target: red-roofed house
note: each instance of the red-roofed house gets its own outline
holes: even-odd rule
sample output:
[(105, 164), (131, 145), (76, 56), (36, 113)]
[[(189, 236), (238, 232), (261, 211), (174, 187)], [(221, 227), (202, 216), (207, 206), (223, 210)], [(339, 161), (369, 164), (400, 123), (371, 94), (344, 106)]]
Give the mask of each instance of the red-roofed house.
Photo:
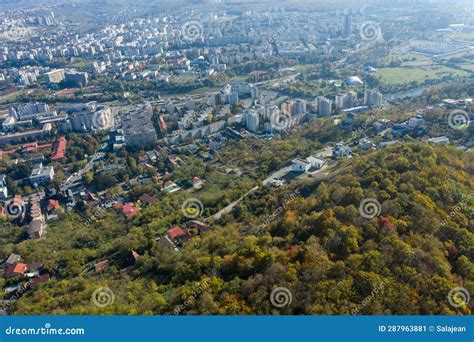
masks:
[(159, 125), (161, 132), (166, 132), (167, 130), (167, 126), (164, 120), (164, 116), (162, 115), (160, 115), (159, 118)]
[(185, 235), (185, 233), (183, 229), (181, 227), (177, 226), (168, 230), (167, 233), (170, 239), (173, 240), (174, 240)]
[(141, 209), (142, 208), (135, 207), (133, 203), (127, 203), (123, 205), (121, 209), (122, 213), (129, 218), (134, 217)]
[(193, 177), (190, 181), (190, 182), (194, 188), (199, 189), (197, 188), (201, 188), (204, 182), (199, 178), (197, 177)]
[(58, 201), (53, 199), (48, 200), (47, 209), (49, 211), (57, 211), (61, 209), (61, 207)]
[(57, 161), (61, 161), (64, 160), (67, 141), (65, 137), (59, 137), (55, 142), (53, 148), (52, 157), (51, 155), (51, 160)]
[(140, 257), (140, 253), (139, 255), (136, 251), (132, 250), (131, 253), (131, 262), (133, 265), (137, 262)]
[(8, 267), (4, 275), (5, 278), (21, 277), (22, 276), (25, 274), (28, 268), (26, 264), (22, 263), (16, 263), (18, 264), (14, 264)]
[(105, 260), (103, 261), (102, 261), (94, 265), (95, 271), (98, 272), (99, 272), (106, 268), (109, 264), (109, 260)]
[(166, 237), (174, 243), (177, 244), (181, 244), (185, 243), (188, 239), (192, 237), (192, 234), (188, 231), (183, 230), (180, 226), (175, 226), (167, 231), (167, 235)]

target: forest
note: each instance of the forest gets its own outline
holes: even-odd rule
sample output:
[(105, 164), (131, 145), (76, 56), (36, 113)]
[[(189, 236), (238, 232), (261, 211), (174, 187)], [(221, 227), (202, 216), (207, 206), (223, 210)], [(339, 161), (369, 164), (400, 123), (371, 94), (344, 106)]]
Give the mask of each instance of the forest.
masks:
[[(169, 196), (146, 208), (130, 220), (109, 211), (93, 222), (87, 221), (87, 214), (67, 213), (49, 227), (47, 239), (16, 241), (20, 229), (5, 222), (0, 232), (1, 254), (17, 253), (29, 262), (42, 261), (51, 275), (51, 280), (33, 291), (29, 291), (11, 305), (11, 314), (126, 315), (171, 315), (176, 314), (233, 315), (251, 314), (292, 315), (437, 315), (472, 314), (472, 306), (453, 307), (446, 298), (451, 289), (461, 286), (474, 294), (474, 156), (453, 147), (407, 142), (359, 156), (341, 166), (341, 171), (326, 179), (297, 181), (281, 189), (260, 188), (218, 222), (209, 221), (210, 230), (189, 240), (177, 251), (164, 246), (156, 239), (174, 225), (184, 226), (186, 220), (180, 210), (182, 199), (178, 196)], [(277, 286), (290, 290), (291, 302), (284, 307), (274, 307), (268, 297)], [(113, 291), (114, 301), (109, 305), (100, 308), (91, 301), (94, 291), (102, 286)], [(370, 218), (361, 215), (359, 205), (367, 198), (377, 199), (381, 206), (378, 215)], [(89, 271), (90, 265), (108, 259), (110, 265), (98, 272)], [(138, 262), (130, 262), (131, 250), (139, 254)], [(245, 185), (237, 182), (233, 191), (239, 191)], [(218, 204), (204, 201), (206, 207)]]

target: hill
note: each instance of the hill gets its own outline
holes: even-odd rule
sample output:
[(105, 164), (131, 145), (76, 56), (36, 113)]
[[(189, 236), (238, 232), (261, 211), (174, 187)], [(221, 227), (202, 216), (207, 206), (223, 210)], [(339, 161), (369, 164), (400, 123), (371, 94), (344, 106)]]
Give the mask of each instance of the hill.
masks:
[[(67, 216), (51, 230), (48, 240), (22, 242), (14, 247), (14, 251), (30, 258), (43, 259), (55, 275), (52, 280), (34, 292), (29, 292), (13, 304), (13, 314), (277, 314), (330, 315), (369, 314), (396, 315), (471, 314), (471, 308), (463, 303), (453, 306), (448, 299), (450, 292), (461, 287), (474, 294), (474, 159), (472, 154), (449, 147), (419, 143), (406, 143), (355, 158), (341, 167), (342, 172), (322, 182), (314, 180), (296, 183), (293, 187), (279, 190), (259, 189), (222, 222), (212, 222), (212, 229), (202, 236), (189, 240), (179, 252), (166, 249), (155, 240), (157, 218), (167, 219), (166, 224), (173, 224), (174, 215), (179, 215), (179, 205), (172, 202), (156, 204), (132, 222), (125, 223), (113, 215), (108, 215), (96, 224), (87, 226), (75, 216)], [(105, 258), (112, 261), (106, 272), (88, 274), (82, 271), (85, 264)], [(95, 305), (91, 299), (99, 287), (110, 289), (114, 299), (103, 307)], [(128, 277), (118, 271), (126, 266), (130, 249), (142, 255)]]

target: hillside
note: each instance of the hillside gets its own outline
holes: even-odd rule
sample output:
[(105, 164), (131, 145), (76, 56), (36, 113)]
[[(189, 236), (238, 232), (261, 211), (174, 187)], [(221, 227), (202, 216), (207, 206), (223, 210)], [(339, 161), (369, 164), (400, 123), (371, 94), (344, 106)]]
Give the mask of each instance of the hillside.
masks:
[[(83, 218), (70, 214), (50, 228), (48, 240), (24, 241), (14, 245), (6, 243), (16, 232), (2, 231), (3, 253), (15, 251), (29, 260), (43, 260), (53, 275), (52, 280), (35, 291), (30, 291), (13, 304), (12, 314), (92, 314), (292, 314), (315, 315), (382, 314), (386, 315), (471, 314), (472, 309), (465, 305), (454, 307), (447, 301), (448, 293), (459, 285), (474, 293), (474, 155), (449, 147), (428, 145), (420, 142), (398, 145), (355, 158), (341, 168), (342, 172), (322, 182), (314, 180), (298, 183), (284, 190), (259, 189), (222, 222), (211, 222), (212, 229), (202, 236), (189, 240), (179, 252), (164, 248), (155, 238), (158, 230), (180, 223), (179, 203), (171, 199), (153, 206), (129, 223), (110, 213), (96, 223), (86, 224)], [(103, 307), (95, 306), (90, 299), (97, 287), (108, 287), (113, 293), (113, 304)], [(105, 258), (112, 261), (106, 272), (97, 273), (83, 272), (85, 265)], [(128, 277), (119, 271), (127, 266), (131, 249), (142, 255)], [(275, 287), (283, 287), (289, 290), (279, 299), (288, 305), (272, 305), (269, 296)], [(373, 212), (367, 206), (362, 216), (359, 208), (364, 199), (376, 199), (382, 205)]]

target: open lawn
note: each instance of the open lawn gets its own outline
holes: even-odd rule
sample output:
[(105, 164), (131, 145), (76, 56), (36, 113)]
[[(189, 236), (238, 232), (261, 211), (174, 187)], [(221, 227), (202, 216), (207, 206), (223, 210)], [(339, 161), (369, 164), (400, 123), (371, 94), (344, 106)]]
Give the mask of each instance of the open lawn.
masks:
[(420, 67), (407, 67), (385, 68), (378, 69), (375, 75), (382, 83), (389, 85), (400, 85), (409, 83), (414, 81), (417, 82), (423, 82), (426, 80), (433, 80), (440, 79), (446, 76), (451, 76), (464, 77), (469, 75), (469, 72), (454, 69), (442, 66), (424, 66)]
[(408, 62), (411, 61), (425, 61), (431, 59), (428, 57), (423, 55), (412, 53), (408, 53), (406, 54), (397, 54), (389, 55), (382, 59), (383, 64), (384, 63), (388, 63), (396, 61)]

